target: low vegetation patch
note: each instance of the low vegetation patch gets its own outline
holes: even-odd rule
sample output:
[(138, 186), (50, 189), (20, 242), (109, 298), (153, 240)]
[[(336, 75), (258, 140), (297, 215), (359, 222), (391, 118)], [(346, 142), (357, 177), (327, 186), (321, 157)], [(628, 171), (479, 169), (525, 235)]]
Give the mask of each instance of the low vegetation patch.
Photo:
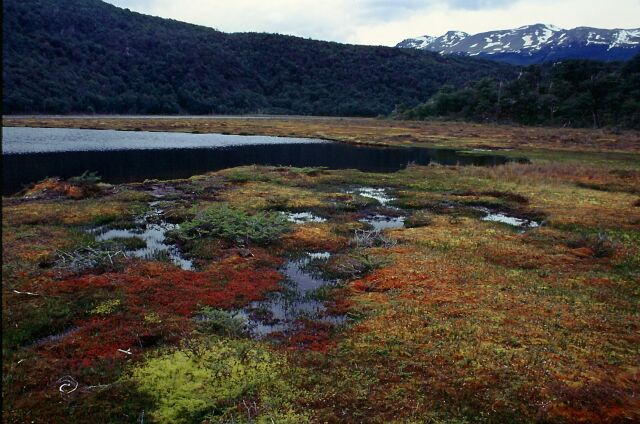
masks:
[(156, 407), (152, 412), (153, 417), (158, 423), (231, 422), (254, 422), (303, 423), (308, 421), (308, 417), (296, 411), (293, 401), (300, 394), (290, 380), (293, 370), (283, 355), (273, 352), (256, 342), (237, 340), (209, 339), (200, 342), (196, 341), (180, 349), (151, 357), (133, 370), (131, 377), (141, 391), (155, 399)]
[(194, 318), (197, 323), (197, 328), (200, 332), (210, 334), (215, 334), (223, 336), (237, 337), (243, 335), (246, 331), (247, 324), (245, 319), (230, 312), (209, 307), (206, 307), (199, 311)]
[(433, 221), (432, 214), (426, 211), (416, 211), (409, 216), (405, 221), (405, 227), (409, 228), (416, 227), (421, 227), (430, 225)]
[(224, 204), (211, 207), (196, 214), (195, 218), (182, 224), (179, 231), (180, 236), (189, 239), (205, 237), (216, 237), (240, 244), (256, 243), (264, 245), (278, 240), (281, 235), (289, 230), (291, 225), (287, 221), (285, 217), (278, 213), (260, 212), (250, 215), (245, 211), (233, 208)]

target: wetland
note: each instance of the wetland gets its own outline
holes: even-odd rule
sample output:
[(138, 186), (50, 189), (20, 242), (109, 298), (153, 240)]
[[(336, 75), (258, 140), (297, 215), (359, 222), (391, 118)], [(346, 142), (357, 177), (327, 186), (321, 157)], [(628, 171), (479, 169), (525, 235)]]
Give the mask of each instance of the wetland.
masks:
[[(640, 343), (640, 137), (637, 132), (510, 127), (446, 122), (423, 123), (366, 119), (191, 119), (186, 118), (4, 118), (4, 127), (29, 126), (46, 137), (46, 127), (111, 130), (119, 137), (175, 137), (186, 140), (207, 132), (278, 137), (276, 142), (217, 147), (196, 145), (188, 149), (157, 148), (98, 151), (7, 151), (3, 158), (20, 178), (3, 184), (3, 394), (5, 422), (157, 422), (161, 423), (240, 422), (488, 422), (632, 422), (638, 418)], [(77, 168), (64, 167), (51, 155), (97, 155)], [(232, 161), (215, 160), (222, 150), (264, 149)], [(282, 137), (305, 139), (286, 144)]]

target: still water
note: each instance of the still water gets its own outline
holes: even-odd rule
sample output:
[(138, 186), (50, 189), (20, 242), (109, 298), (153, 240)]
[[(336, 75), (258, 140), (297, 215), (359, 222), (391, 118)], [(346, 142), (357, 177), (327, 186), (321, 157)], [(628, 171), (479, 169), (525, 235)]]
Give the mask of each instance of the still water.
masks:
[(105, 182), (118, 183), (141, 181), (148, 179), (177, 179), (231, 167), (254, 164), (304, 167), (321, 166), (333, 169), (355, 169), (372, 172), (393, 172), (404, 168), (410, 163), (424, 165), (434, 162), (444, 165), (469, 165), (492, 166), (506, 163), (509, 159), (498, 155), (471, 155), (447, 149), (407, 148), (389, 148), (358, 146), (315, 139), (282, 137), (123, 131), (74, 129), (24, 128), (2, 127), (3, 194), (15, 193), (31, 183), (53, 176), (66, 178), (79, 175), (86, 171), (97, 172)]

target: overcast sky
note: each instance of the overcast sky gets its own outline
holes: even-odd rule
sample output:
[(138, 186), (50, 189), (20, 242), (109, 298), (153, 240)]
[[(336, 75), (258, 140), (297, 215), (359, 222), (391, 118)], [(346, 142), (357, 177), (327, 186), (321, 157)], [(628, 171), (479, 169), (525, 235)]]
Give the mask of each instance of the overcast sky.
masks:
[(602, 28), (640, 28), (640, 0), (410, 0), (170, 0), (106, 0), (110, 3), (143, 13), (212, 27), (225, 32), (265, 32), (287, 34), (310, 38), (358, 44), (393, 45), (406, 38), (422, 35), (441, 35), (450, 29), (474, 33), (491, 30), (512, 28), (535, 23), (551, 24), (564, 28), (573, 28), (577, 26), (590, 26)]

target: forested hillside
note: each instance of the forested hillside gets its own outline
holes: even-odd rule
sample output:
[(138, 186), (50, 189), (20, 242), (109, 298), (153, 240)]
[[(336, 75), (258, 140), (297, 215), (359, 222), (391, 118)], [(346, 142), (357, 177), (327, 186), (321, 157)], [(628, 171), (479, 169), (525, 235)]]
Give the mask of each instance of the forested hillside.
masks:
[(535, 65), (526, 68), (514, 79), (504, 82), (489, 78), (482, 78), (460, 89), (445, 85), (428, 101), (414, 108), (400, 107), (396, 111), (396, 116), (413, 119), (423, 119), (431, 117), (439, 117), (481, 121), (512, 122), (531, 125), (594, 126), (616, 126), (624, 128), (640, 128), (640, 54), (629, 62), (607, 63), (591, 61), (570, 61), (541, 66)]
[(395, 48), (347, 45), (279, 35), (250, 33), (227, 34), (208, 28), (139, 14), (96, 0), (4, 0), (3, 5), (3, 113), (149, 113), (153, 114), (272, 113), (369, 116), (390, 113), (398, 103), (415, 105), (426, 100), (444, 84), (460, 87), (469, 81), (483, 77), (508, 77), (516, 74), (516, 69), (506, 65), (465, 58), (443, 57), (435, 53)]

